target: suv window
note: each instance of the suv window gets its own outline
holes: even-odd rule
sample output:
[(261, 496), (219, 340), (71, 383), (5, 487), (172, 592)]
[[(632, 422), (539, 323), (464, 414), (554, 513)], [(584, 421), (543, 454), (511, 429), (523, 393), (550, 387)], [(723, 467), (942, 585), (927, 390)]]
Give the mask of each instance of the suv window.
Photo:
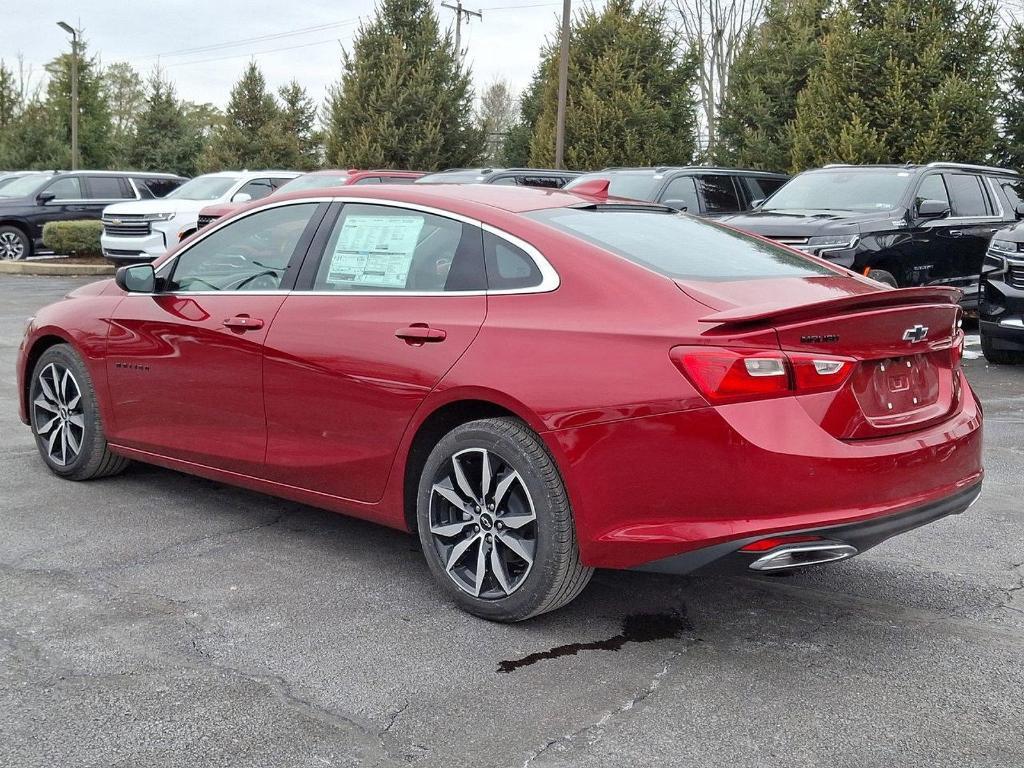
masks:
[(79, 177), (70, 176), (58, 179), (46, 187), (42, 191), (54, 193), (56, 200), (68, 200), (83, 199), (81, 181)]
[(134, 199), (134, 194), (123, 178), (111, 176), (90, 176), (85, 179), (90, 199), (104, 200), (123, 199)]
[(375, 184), (380, 184), (382, 180), (378, 177), (364, 177), (354, 182), (354, 185)]
[(524, 250), (489, 232), (484, 232), (484, 250), (487, 278), (487, 286), (489, 290), (510, 290), (534, 287), (541, 284), (543, 276), (534, 260)]
[(697, 195), (695, 182), (693, 176), (680, 176), (673, 179), (669, 184), (662, 196), (662, 202), (677, 207), (684, 206), (686, 211), (696, 215), (700, 214), (699, 200)]
[(916, 195), (915, 202), (915, 206), (919, 205), (924, 200), (937, 200), (949, 204), (949, 198), (946, 187), (941, 174), (932, 174), (925, 177), (920, 186)]
[(162, 198), (180, 186), (183, 182), (178, 179), (146, 178), (133, 177), (133, 181), (143, 197), (147, 197)]
[(696, 180), (704, 199), (706, 212), (710, 214), (736, 212), (742, 208), (732, 177), (727, 175), (698, 175)]
[(267, 196), (275, 190), (270, 178), (259, 178), (251, 180), (236, 191), (232, 197), (233, 202), (240, 194), (247, 194), (251, 200), (257, 200)]
[(414, 182), (416, 178), (412, 178), (403, 176), (387, 176), (382, 179), (382, 183), (395, 184), (410, 184)]
[(758, 200), (764, 200), (785, 184), (786, 180), (777, 178), (763, 177), (746, 176), (742, 177), (737, 177), (745, 187), (751, 201)]
[(566, 182), (564, 178), (552, 176), (524, 176), (515, 176), (515, 182), (517, 185), (530, 187), (558, 189), (564, 186)]
[(1010, 212), (1012, 213), (1016, 210), (1018, 206), (1024, 205), (1024, 181), (1020, 180), (1010, 181), (1000, 180), (1000, 186), (1010, 205)]
[(297, 177), (275, 177), (270, 179), (270, 183), (275, 191), (279, 189)]
[(310, 202), (275, 207), (254, 213), (222, 227), (180, 254), (175, 261), (166, 290), (174, 292), (211, 291), (264, 291), (277, 290), (301, 236), (318, 204)]
[(430, 292), (482, 290), (485, 285), (480, 228), (444, 217), (419, 211), (380, 205), (346, 204), (335, 223), (316, 275), (313, 290), (348, 292), (374, 292), (385, 291)]
[(945, 180), (950, 193), (951, 211), (951, 217), (976, 217), (990, 215), (987, 200), (987, 196), (983, 190), (981, 178), (977, 175), (963, 174), (945, 174)]

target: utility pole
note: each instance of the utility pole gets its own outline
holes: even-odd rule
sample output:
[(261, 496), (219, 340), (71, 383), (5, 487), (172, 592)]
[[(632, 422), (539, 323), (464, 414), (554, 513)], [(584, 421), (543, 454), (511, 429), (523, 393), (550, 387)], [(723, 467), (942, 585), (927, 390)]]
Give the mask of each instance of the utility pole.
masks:
[(482, 16), (481, 12), (467, 9), (463, 7), (462, 0), (457, 0), (455, 5), (443, 2), (440, 5), (455, 12), (456, 16), (455, 23), (455, 46), (458, 60), (461, 64), (462, 55), (461, 44), (461, 24), (464, 17), (467, 23), (473, 15), (482, 20)]
[(72, 47), (71, 70), (71, 170), (77, 170), (79, 163), (78, 130), (79, 115), (78, 98), (78, 32), (66, 22), (60, 21), (57, 25), (71, 35)]
[(564, 169), (565, 122), (566, 116), (567, 90), (571, 12), (571, 0), (563, 0), (563, 9), (561, 34), (557, 109), (556, 116), (555, 168)]

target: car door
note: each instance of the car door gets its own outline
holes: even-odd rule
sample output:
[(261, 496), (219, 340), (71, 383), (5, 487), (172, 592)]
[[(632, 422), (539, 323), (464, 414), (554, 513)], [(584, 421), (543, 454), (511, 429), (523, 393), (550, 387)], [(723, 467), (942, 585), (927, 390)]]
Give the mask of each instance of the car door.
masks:
[(266, 343), (264, 374), (268, 428), (267, 475), (281, 482), (353, 500), (375, 502), (381, 498), (398, 445), (417, 407), (471, 344), (484, 320), (486, 303), (481, 230), (474, 224), (446, 214), (388, 204), (347, 203), (323, 224), (303, 267), (296, 290), (286, 298), (271, 327)]
[(86, 198), (84, 206), (89, 218), (100, 219), (103, 209), (112, 204), (136, 199), (135, 191), (130, 185), (127, 178), (107, 175), (84, 176)]
[[(954, 284), (973, 291), (988, 242), (1000, 219), (994, 209), (994, 205), (982, 176), (972, 173), (944, 172), (941, 177), (948, 194), (950, 213), (948, 217), (926, 222), (922, 226), (928, 237), (930, 259), (925, 282)], [(922, 181), (922, 189), (930, 195), (935, 193), (926, 190), (925, 184), (935, 185), (934, 181)], [(919, 190), (918, 199), (923, 194)]]
[(38, 205), (31, 219), (34, 239), (41, 240), (43, 226), (49, 222), (90, 218), (81, 177), (77, 176), (65, 176), (56, 179), (39, 191), (36, 195), (53, 195), (52, 199)]
[(263, 407), (262, 370), (263, 347), (268, 329), (295, 277), (295, 255), (302, 253), (328, 206), (298, 201), (257, 210), (198, 239), (157, 270), (159, 291), (154, 294), (127, 294), (114, 311), (109, 332), (106, 365), (114, 418), (110, 438), (116, 444), (247, 474), (259, 474), (263, 469), (266, 444), (266, 421)]

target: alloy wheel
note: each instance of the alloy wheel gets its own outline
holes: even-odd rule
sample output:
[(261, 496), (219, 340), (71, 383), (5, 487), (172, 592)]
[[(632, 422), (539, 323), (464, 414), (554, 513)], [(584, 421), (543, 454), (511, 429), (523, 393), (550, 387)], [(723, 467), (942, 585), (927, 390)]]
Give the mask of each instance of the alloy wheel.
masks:
[(24, 258), (25, 252), (24, 244), (21, 238), (15, 232), (8, 231), (0, 233), (0, 260), (19, 260)]
[(532, 568), (537, 548), (536, 511), (523, 478), (507, 461), (491, 450), (471, 448), (457, 452), (437, 470), (430, 493), (429, 519), (432, 541), (447, 576), (463, 591), (474, 597), (490, 600), (502, 599), (512, 594), (524, 583)]
[(56, 466), (66, 466), (74, 461), (81, 451), (85, 430), (85, 420), (80, 387), (71, 371), (62, 365), (51, 363), (38, 373), (36, 397), (33, 401), (33, 422), (36, 434), (44, 441), (48, 457)]

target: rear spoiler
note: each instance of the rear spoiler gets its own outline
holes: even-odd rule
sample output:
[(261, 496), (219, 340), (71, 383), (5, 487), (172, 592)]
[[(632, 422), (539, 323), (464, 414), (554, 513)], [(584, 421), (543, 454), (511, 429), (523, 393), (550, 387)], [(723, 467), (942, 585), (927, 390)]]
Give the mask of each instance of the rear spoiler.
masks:
[(698, 319), (700, 323), (725, 325), (729, 326), (767, 322), (792, 321), (869, 309), (924, 304), (958, 304), (962, 294), (961, 290), (949, 287), (926, 286), (920, 287), (886, 290), (837, 298), (823, 301), (799, 305), (762, 304), (739, 307), (714, 313)]

